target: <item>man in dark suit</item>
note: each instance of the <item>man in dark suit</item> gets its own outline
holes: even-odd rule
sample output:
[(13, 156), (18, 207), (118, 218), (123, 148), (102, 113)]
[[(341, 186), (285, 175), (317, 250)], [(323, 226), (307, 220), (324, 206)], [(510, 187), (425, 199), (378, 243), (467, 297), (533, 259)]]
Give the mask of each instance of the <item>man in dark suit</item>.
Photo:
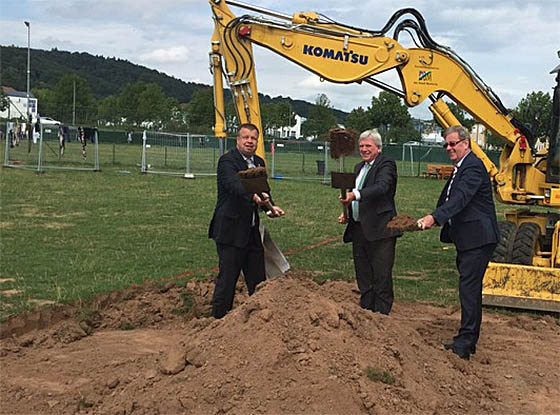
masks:
[(442, 242), (454, 242), (457, 251), (456, 262), (459, 273), (459, 294), (461, 306), (461, 322), (459, 331), (452, 343), (444, 344), (445, 349), (450, 349), (461, 358), (467, 359), (476, 352), (476, 345), (479, 337), (482, 315), (482, 282), (485, 271), (499, 238), (499, 233), (490, 179), (482, 162), (470, 149), (470, 134), (463, 126), (452, 126), (444, 132), (445, 141), (444, 147), (455, 166), (454, 172), (445, 186), (439, 198), (436, 209), (433, 213), (418, 220), (419, 227), (427, 229), (435, 225), (443, 226), (440, 237)]
[(265, 280), (264, 252), (259, 229), (259, 207), (266, 211), (269, 217), (278, 217), (284, 214), (281, 208), (271, 205), (269, 195), (263, 193), (263, 198), (246, 192), (239, 179), (238, 172), (252, 167), (265, 166), (264, 160), (255, 154), (257, 147), (259, 131), (255, 125), (247, 123), (240, 126), (238, 130), (236, 147), (220, 157), (217, 169), (217, 182), (218, 194), (216, 207), (209, 228), (209, 235), (216, 243), (219, 260), (219, 271), (213, 296), (212, 315), (216, 318), (222, 318), (232, 308), (236, 284), (241, 270), (243, 271), (249, 295), (253, 294), (258, 283)]
[(396, 214), (394, 198), (397, 184), (397, 171), (395, 162), (381, 154), (382, 146), (381, 135), (375, 130), (366, 130), (359, 136), (359, 150), (362, 161), (355, 166), (356, 181), (354, 189), (340, 202), (349, 207), (348, 219), (342, 213), (338, 219), (339, 223), (347, 223), (343, 238), (344, 242), (352, 242), (354, 263), (357, 282), (360, 293), (360, 304), (362, 308), (389, 315), (393, 302), (393, 292), (392, 271), (395, 255), (396, 237), (402, 234), (387, 229), (386, 225)]

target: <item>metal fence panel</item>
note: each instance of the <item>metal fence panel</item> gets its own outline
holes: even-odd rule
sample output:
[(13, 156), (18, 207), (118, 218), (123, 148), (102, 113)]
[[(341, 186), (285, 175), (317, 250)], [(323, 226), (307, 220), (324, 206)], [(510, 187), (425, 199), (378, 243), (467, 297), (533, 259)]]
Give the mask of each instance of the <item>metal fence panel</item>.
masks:
[(85, 145), (77, 140), (77, 130), (72, 128), (67, 129), (69, 133), (63, 143), (60, 139), (58, 125), (40, 125), (40, 131), (32, 131), (32, 138), (28, 140), (26, 135), (22, 136), (18, 142), (10, 139), (13, 135), (13, 123), (6, 123), (6, 135), (9, 139), (5, 140), (4, 166), (31, 169), (39, 172), (50, 169), (99, 170), (99, 138), (96, 132), (92, 129), (92, 135), (87, 137)]

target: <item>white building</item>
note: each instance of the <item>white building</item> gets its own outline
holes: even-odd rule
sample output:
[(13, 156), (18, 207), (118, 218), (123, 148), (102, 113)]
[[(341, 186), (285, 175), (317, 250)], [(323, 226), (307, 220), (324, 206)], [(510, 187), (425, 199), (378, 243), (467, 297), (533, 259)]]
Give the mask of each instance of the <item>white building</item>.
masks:
[(487, 130), (485, 126), (479, 123), (475, 123), (472, 127), (470, 132), (472, 140), (474, 140), (482, 149), (486, 149), (487, 147)]
[(303, 137), (302, 130), (302, 125), (306, 118), (302, 117), (295, 113), (294, 117), (296, 121), (295, 125), (291, 127), (283, 127), (271, 130), (270, 134), (276, 138), (291, 139), (300, 139)]
[[(25, 92), (17, 91), (11, 87), (1, 86), (1, 88), (8, 99), (9, 103), (8, 107), (5, 111), (0, 111), (0, 118), (12, 119), (15, 118), (21, 118), (25, 120), (27, 116), (27, 93)], [(33, 120), (37, 118), (37, 106), (38, 102), (36, 97), (30, 92), (29, 99), (30, 113)]]
[(425, 145), (440, 145), (445, 141), (441, 134), (441, 132), (432, 132), (430, 133), (422, 133), (421, 136), (422, 144)]

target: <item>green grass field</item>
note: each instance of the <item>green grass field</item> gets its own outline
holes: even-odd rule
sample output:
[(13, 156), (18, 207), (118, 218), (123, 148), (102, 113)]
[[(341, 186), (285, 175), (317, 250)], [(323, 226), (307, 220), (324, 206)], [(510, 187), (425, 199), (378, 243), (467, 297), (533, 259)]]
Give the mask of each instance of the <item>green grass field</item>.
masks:
[[(0, 169), (0, 214), (1, 290), (11, 292), (12, 296), (0, 296), (0, 318), (35, 307), (33, 300), (50, 300), (61, 304), (85, 301), (95, 294), (125, 288), (135, 283), (163, 280), (188, 272), (201, 277), (218, 264), (214, 242), (207, 238), (207, 228), (216, 200), (215, 176), (191, 180), (159, 175), (143, 175), (134, 170), (127, 174), (117, 166), (103, 168), (102, 172), (54, 171), (39, 175), (29, 170), (5, 168)], [(273, 238), (283, 251), (296, 250), (335, 237), (340, 240), (313, 249), (299, 251), (288, 256), (293, 270), (310, 271), (319, 280), (334, 279), (354, 280), (351, 245), (342, 243), (341, 238), (344, 227), (335, 221), (342, 208), (337, 200), (338, 190), (316, 182), (301, 182), (289, 180), (273, 180), (271, 186), (276, 203), (286, 210), (286, 216), (279, 219), (263, 219)], [(438, 230), (407, 234), (398, 240), (394, 276), (397, 301), (420, 300), (448, 304), (456, 301), (456, 277), (453, 246), (440, 244)], [(418, 217), (430, 212), (445, 182), (430, 179), (400, 177), (398, 186), (397, 203), (399, 213)]]

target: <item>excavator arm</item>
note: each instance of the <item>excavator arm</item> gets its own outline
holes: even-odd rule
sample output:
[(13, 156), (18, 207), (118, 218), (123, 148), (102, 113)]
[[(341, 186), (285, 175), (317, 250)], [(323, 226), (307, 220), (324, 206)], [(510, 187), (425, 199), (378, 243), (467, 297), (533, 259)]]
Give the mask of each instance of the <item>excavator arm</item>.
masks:
[[(240, 122), (251, 122), (261, 128), (261, 121), (252, 44), (262, 46), (316, 74), (322, 79), (337, 83), (368, 83), (399, 95), (409, 107), (415, 107), (427, 99), (431, 100), (430, 110), (443, 127), (459, 124), (442, 98), (447, 97), (459, 104), (468, 112), (504, 141), (505, 147), (500, 159), (500, 169), (491, 161), (475, 142), (471, 142), (474, 152), (481, 158), (493, 180), (498, 197), (503, 203), (560, 206), (560, 189), (553, 184), (546, 184), (546, 163), (539, 163), (531, 149), (531, 141), (528, 132), (509, 115), (499, 99), (468, 65), (450, 49), (434, 42), (429, 35), (422, 17), (415, 9), (401, 9), (391, 17), (385, 27), (378, 31), (357, 28), (338, 23), (312, 12), (298, 12), (290, 16), (232, 0), (209, 0), (215, 25), (212, 41), (211, 64), (214, 74), (216, 94), (222, 94), (222, 99), (216, 99), (216, 136), (225, 138), (225, 126), (223, 102), (223, 92), (217, 87), (222, 84), (215, 79), (221, 75), (221, 59), (225, 65), (224, 75), (232, 94)], [(406, 49), (398, 41), (398, 35), (402, 30), (414, 31), (422, 47)], [(397, 70), (401, 84), (401, 90), (378, 80), (374, 76), (390, 70)], [(236, 17), (227, 4), (250, 10), (261, 14)], [(256, 153), (264, 158), (264, 147), (261, 139)], [(395, 29), (392, 37), (387, 36), (388, 30)], [(396, 24), (407, 15), (411, 17)]]
[[(368, 30), (345, 25), (313, 12), (301, 12), (287, 15), (232, 0), (209, 0), (215, 25), (210, 60), (214, 76), (216, 115), (216, 136), (225, 138), (225, 125), (222, 74), (231, 90), (239, 122), (252, 122), (262, 130), (252, 44), (266, 48), (329, 81), (337, 83), (367, 83), (398, 95), (410, 107), (415, 107), (428, 99), (432, 102), (429, 108), (443, 128), (460, 124), (443, 99), (447, 97), (460, 105), (504, 142), (498, 168), (472, 139), (471, 146), (474, 152), (483, 162), (493, 182), (498, 199), (508, 204), (560, 207), (560, 138), (558, 132), (560, 105), (560, 74), (553, 104), (556, 128), (552, 128), (548, 154), (537, 153), (532, 149), (533, 140), (530, 133), (523, 124), (512, 118), (500, 100), (467, 63), (449, 48), (438, 44), (430, 37), (421, 13), (413, 9), (401, 9), (395, 13), (381, 30)], [(560, 280), (560, 214), (519, 210), (505, 213), (507, 221), (500, 224), (502, 236), (484, 279), (484, 303), (536, 309), (560, 311), (560, 295), (556, 288)], [(381, 81), (375, 76), (390, 70), (396, 70), (401, 83), (400, 89)], [(417, 47), (407, 49), (398, 42), (399, 34), (404, 31), (411, 35)], [(228, 4), (260, 14), (236, 17), (229, 8)], [(256, 153), (264, 158), (264, 147), (261, 139)]]

